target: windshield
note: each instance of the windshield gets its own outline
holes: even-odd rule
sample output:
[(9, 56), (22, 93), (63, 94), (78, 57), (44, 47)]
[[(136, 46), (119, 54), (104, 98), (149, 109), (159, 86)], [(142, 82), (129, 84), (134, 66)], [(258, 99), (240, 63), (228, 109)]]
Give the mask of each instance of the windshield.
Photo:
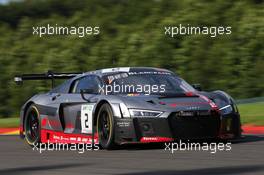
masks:
[(176, 94), (183, 94), (187, 92), (194, 92), (195, 90), (194, 88), (182, 79), (170, 73), (166, 72), (143, 72), (145, 73), (139, 72), (125, 72), (116, 74), (103, 76), (103, 79), (106, 84), (105, 90), (109, 94), (136, 94), (155, 95)]

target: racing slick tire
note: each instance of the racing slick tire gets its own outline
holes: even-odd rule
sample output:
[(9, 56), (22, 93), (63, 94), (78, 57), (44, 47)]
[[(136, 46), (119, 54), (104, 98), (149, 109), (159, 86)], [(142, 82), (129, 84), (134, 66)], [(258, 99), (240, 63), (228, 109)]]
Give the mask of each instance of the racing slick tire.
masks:
[(27, 143), (31, 146), (38, 145), (36, 144), (40, 143), (41, 138), (40, 135), (41, 128), (40, 121), (40, 117), (39, 112), (37, 108), (33, 103), (27, 110), (26, 113), (24, 123), (25, 139)]
[(114, 118), (112, 110), (110, 105), (106, 103), (102, 105), (99, 110), (97, 120), (97, 129), (99, 144), (103, 149), (107, 149), (109, 150), (114, 149), (116, 145), (114, 140)]

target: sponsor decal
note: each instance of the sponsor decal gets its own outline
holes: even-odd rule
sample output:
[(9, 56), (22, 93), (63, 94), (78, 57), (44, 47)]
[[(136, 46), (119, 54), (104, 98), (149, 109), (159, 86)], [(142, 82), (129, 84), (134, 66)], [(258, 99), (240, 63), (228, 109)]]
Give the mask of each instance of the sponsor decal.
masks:
[[(73, 134), (68, 133), (66, 134), (62, 132), (59, 132), (50, 130), (42, 129), (41, 132), (41, 142), (43, 143), (47, 143), (48, 141), (51, 143), (92, 143), (92, 135)], [(94, 137), (94, 143), (98, 143), (98, 137), (96, 134)]]
[(108, 79), (108, 84), (110, 84), (115, 80), (128, 77), (128, 74), (126, 73), (119, 73), (121, 74), (111, 75), (107, 77)]
[(102, 72), (103, 73), (120, 72), (129, 72), (130, 68), (128, 67), (122, 67), (120, 68), (111, 68), (103, 69)]
[(123, 122), (118, 122), (116, 123), (118, 127), (129, 127), (130, 126), (130, 122), (126, 122), (122, 121)]
[(169, 142), (173, 141), (173, 138), (165, 137), (142, 137), (140, 140), (140, 142), (144, 143), (157, 142)]

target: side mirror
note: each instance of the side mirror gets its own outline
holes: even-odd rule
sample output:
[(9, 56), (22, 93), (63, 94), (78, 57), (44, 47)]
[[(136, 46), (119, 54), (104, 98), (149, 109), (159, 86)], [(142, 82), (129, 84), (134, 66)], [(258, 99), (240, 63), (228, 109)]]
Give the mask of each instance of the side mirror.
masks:
[(90, 100), (85, 97), (85, 94), (98, 94), (96, 93), (95, 93), (94, 89), (90, 88), (86, 89), (81, 89), (80, 91), (82, 99), (88, 102), (90, 102)]
[(200, 84), (192, 84), (192, 87), (199, 91), (202, 91), (202, 88)]

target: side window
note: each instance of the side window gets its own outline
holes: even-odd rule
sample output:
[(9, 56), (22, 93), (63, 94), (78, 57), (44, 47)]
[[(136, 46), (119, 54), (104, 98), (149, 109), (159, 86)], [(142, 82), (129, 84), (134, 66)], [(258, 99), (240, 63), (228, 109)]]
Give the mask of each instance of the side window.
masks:
[(72, 87), (72, 88), (71, 92), (74, 93), (80, 93), (81, 89), (92, 89), (95, 91), (93, 92), (98, 92), (98, 86), (100, 83), (100, 82), (96, 76), (86, 76), (80, 79), (75, 81)]
[(68, 93), (69, 90), (70, 80), (68, 80), (66, 81), (60, 85), (56, 87), (49, 92), (53, 93)]

